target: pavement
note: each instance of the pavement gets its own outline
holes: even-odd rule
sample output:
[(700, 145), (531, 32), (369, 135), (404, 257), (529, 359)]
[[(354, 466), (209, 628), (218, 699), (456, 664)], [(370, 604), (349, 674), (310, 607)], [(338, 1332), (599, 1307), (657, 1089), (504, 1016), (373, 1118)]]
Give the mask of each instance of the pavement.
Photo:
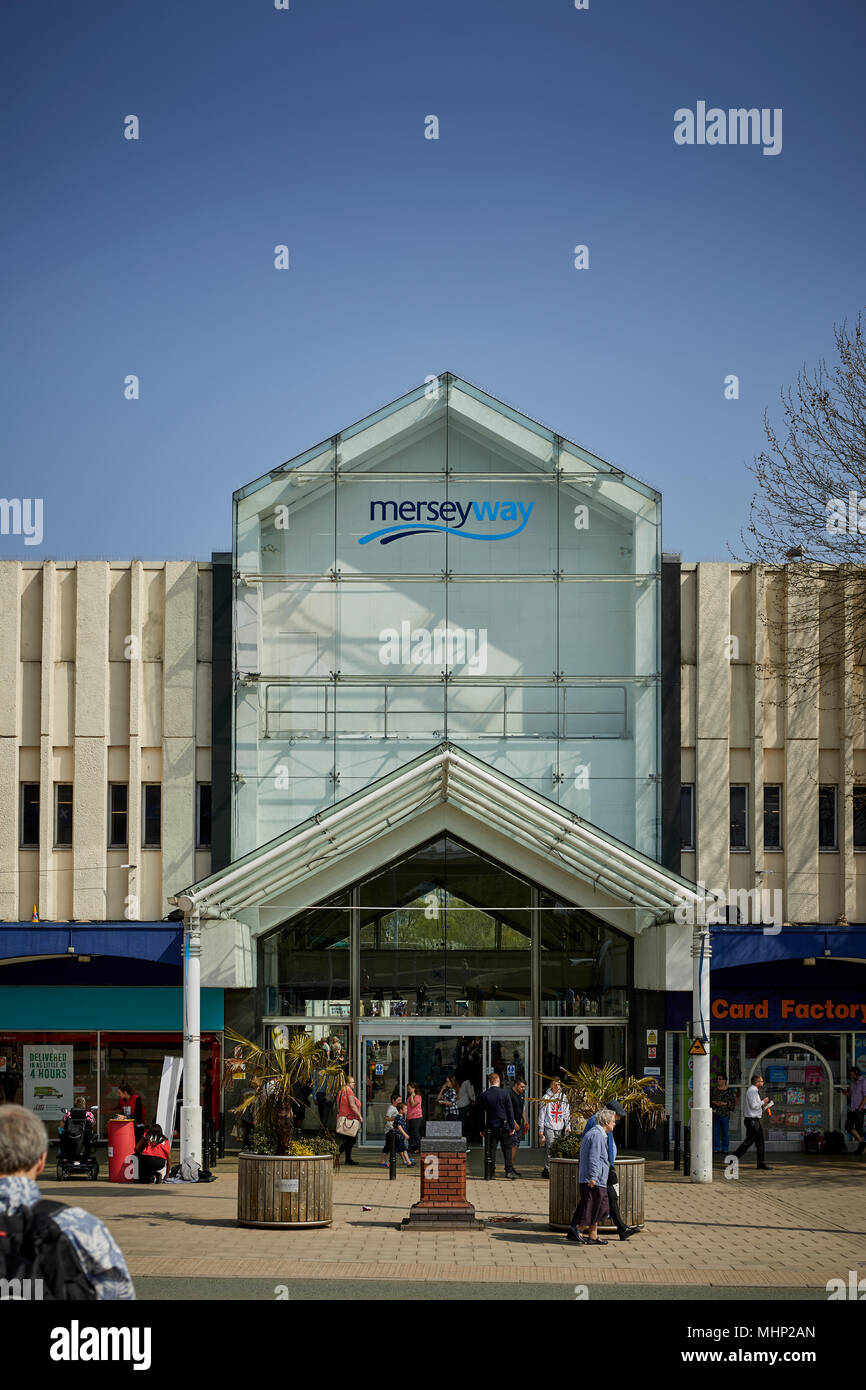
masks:
[[(738, 1181), (726, 1180), (720, 1166), (711, 1185), (694, 1184), (658, 1158), (646, 1159), (645, 1229), (624, 1243), (612, 1236), (607, 1247), (590, 1249), (572, 1244), (547, 1226), (548, 1184), (540, 1178), (541, 1158), (533, 1152), (521, 1151), (522, 1179), (483, 1181), (477, 1173), (481, 1155), (472, 1154), (466, 1193), (484, 1227), (473, 1231), (402, 1232), (399, 1224), (419, 1195), (419, 1168), (399, 1169), (395, 1182), (378, 1166), (379, 1154), (362, 1155), (359, 1167), (338, 1169), (334, 1176), (334, 1219), (331, 1227), (295, 1231), (240, 1228), (236, 1222), (237, 1159), (227, 1158), (216, 1165), (217, 1180), (211, 1184), (143, 1186), (43, 1181), (44, 1194), (87, 1209), (105, 1220), (124, 1252), (140, 1295), (146, 1298), (337, 1297), (369, 1280), (359, 1297), (377, 1297), (373, 1288), (402, 1286), (393, 1296), (430, 1298), (432, 1285), (453, 1289), (446, 1297), (580, 1297), (574, 1286), (589, 1286), (597, 1298), (683, 1297), (826, 1298), (826, 1281), (866, 1269), (866, 1162), (853, 1156), (773, 1156), (773, 1172), (763, 1173), (743, 1163)], [(503, 1285), (523, 1286), (523, 1294), (506, 1294)]]

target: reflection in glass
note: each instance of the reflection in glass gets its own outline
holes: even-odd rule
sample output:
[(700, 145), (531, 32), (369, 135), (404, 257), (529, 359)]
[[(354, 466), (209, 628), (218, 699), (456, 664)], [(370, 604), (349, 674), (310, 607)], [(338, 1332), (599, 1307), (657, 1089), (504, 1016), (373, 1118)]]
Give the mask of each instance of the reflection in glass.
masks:
[(539, 924), (542, 1012), (547, 1015), (585, 1018), (594, 1017), (626, 1017), (628, 1010), (628, 993), (632, 951), (630, 939), (615, 931), (590, 913), (543, 893), (540, 897)]
[(441, 837), (361, 886), (361, 1006), (366, 1016), (521, 1016), (529, 1011), (530, 992), (531, 887), (450, 837)]
[(303, 1015), (310, 1016), (332, 1015), (347, 1016), (350, 1010), (350, 917), (348, 896), (344, 895), (320, 908), (313, 909), (263, 940), (261, 960), (265, 1016)]

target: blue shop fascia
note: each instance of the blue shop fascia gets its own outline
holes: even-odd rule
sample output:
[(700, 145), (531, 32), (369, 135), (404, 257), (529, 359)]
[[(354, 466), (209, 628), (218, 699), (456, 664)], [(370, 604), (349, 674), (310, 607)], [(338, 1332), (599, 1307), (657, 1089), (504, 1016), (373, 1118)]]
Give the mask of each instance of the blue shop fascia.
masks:
[[(866, 1072), (866, 926), (792, 925), (775, 932), (753, 927), (719, 925), (712, 928), (711, 1015), (704, 1028), (709, 1033), (712, 1083), (723, 1073), (736, 1093), (730, 1138), (742, 1137), (741, 1104), (745, 1088), (760, 1071), (765, 1079), (765, 1092), (774, 1102), (766, 1127), (768, 1147), (783, 1152), (802, 1152), (805, 1134), (844, 1130), (847, 1106), (848, 1069), (853, 1065)], [(672, 1123), (688, 1124), (691, 1096), (692, 997), (688, 992), (670, 992), (666, 999), (667, 1059), (666, 1091)]]
[[(57, 924), (43, 922), (0, 925), (0, 1099), (25, 1104), (43, 1116), (52, 1136), (64, 1108), (77, 1104), (98, 1108), (98, 1133), (105, 1137), (107, 1121), (116, 1109), (116, 1085), (126, 1080), (142, 1097), (147, 1118), (154, 1118), (164, 1058), (182, 1055), (184, 944), (181, 922)], [(201, 989), (202, 1100), (206, 1110), (218, 1118), (224, 1002), (223, 989)]]

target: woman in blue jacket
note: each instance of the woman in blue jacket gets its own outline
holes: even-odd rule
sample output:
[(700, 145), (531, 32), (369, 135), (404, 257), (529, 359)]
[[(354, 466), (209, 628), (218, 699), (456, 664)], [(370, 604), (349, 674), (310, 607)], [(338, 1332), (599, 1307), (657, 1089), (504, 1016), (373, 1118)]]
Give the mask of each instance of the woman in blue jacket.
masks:
[(598, 1112), (595, 1125), (586, 1128), (581, 1142), (579, 1164), (579, 1202), (567, 1238), (580, 1241), (580, 1230), (587, 1229), (585, 1244), (592, 1245), (607, 1245), (607, 1241), (598, 1238), (598, 1222), (609, 1213), (607, 1183), (610, 1164), (608, 1137), (615, 1125), (617, 1117), (613, 1110), (603, 1109)]

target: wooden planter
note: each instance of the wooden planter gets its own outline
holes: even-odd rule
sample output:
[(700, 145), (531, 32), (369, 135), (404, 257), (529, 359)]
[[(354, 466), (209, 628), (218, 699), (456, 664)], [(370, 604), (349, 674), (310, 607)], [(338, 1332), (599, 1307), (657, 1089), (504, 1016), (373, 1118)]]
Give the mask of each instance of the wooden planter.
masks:
[(326, 1226), (332, 1224), (333, 1156), (329, 1154), (286, 1157), (240, 1153), (238, 1169), (238, 1224), (242, 1226), (296, 1228)]
[[(549, 1224), (552, 1229), (568, 1229), (579, 1199), (579, 1186), (578, 1181), (579, 1159), (554, 1159), (550, 1160), (549, 1203)], [(616, 1167), (619, 1183), (619, 1202), (622, 1218), (626, 1225), (644, 1226), (645, 1159), (617, 1157)], [(615, 1230), (606, 1217), (600, 1225), (599, 1230)]]

